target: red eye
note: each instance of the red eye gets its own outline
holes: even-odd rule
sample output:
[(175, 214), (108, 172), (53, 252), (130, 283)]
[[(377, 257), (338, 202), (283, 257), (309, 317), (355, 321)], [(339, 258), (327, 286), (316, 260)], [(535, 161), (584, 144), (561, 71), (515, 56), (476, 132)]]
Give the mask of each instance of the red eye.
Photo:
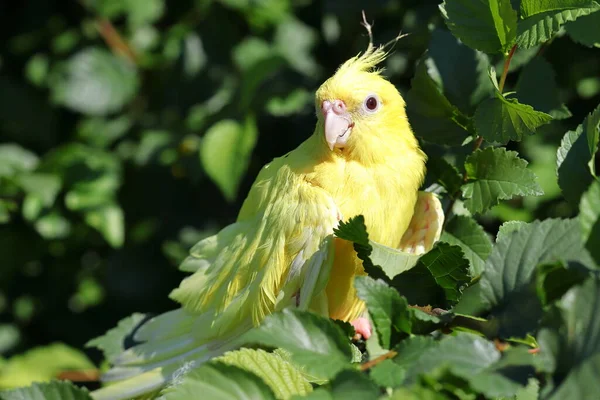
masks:
[(372, 96), (366, 99), (365, 105), (368, 110), (372, 111), (376, 110), (378, 106), (378, 102), (376, 98)]

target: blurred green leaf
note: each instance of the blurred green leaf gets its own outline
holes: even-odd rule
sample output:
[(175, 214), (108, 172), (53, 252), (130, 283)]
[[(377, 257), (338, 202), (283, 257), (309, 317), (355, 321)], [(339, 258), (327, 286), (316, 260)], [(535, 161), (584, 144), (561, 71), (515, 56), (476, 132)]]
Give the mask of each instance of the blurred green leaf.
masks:
[(349, 344), (345, 335), (339, 327), (329, 320), (311, 313), (288, 309), (267, 316), (260, 326), (246, 335), (246, 341), (259, 343), (264, 345), (283, 348), (292, 354), (292, 360), (311, 374), (318, 377), (331, 378), (344, 368), (349, 368), (352, 355)]
[(501, 148), (494, 148), (490, 147), (483, 150), (477, 150), (465, 160), (468, 182), (462, 186), (462, 192), (465, 199), (465, 206), (473, 213), (480, 213), (497, 204), (499, 200), (510, 199), (515, 196), (542, 195), (541, 190), (534, 174), (526, 168), (528, 162), (518, 157), (518, 153)]
[(519, 76), (516, 88), (517, 95), (519, 103), (530, 105), (536, 110), (543, 112), (550, 115), (554, 118), (562, 119), (570, 117), (571, 113), (561, 101), (554, 71), (549, 63), (540, 57), (536, 57), (524, 67)]
[(0, 144), (0, 177), (5, 176), (12, 176), (21, 171), (29, 171), (34, 169), (38, 165), (39, 159), (34, 153), (21, 147), (19, 144)]
[(370, 376), (373, 381), (380, 386), (386, 387), (392, 387), (390, 388), (401, 386), (402, 383), (405, 377), (406, 371), (393, 361), (388, 359), (378, 364), (373, 368), (371, 370)]
[(378, 336), (381, 346), (385, 349), (389, 349), (392, 342), (393, 328), (398, 332), (411, 333), (411, 323), (407, 300), (401, 296), (394, 288), (390, 287), (382, 280), (375, 280), (367, 276), (356, 276), (354, 283), (358, 297), (367, 304), (368, 311), (375, 328), (377, 329)]
[(87, 212), (86, 211), (85, 218), (86, 223), (100, 232), (111, 246), (117, 248), (122, 246), (124, 242), (124, 233), (125, 225), (123, 211), (117, 204), (108, 204)]
[(523, 20), (519, 21), (517, 39), (517, 43), (520, 48), (528, 48), (550, 40), (559, 30), (563, 24), (570, 21), (574, 21), (578, 18), (592, 13), (600, 9), (600, 5), (594, 1), (590, 0), (570, 0), (566, 2), (554, 0), (549, 1), (523, 0), (521, 3), (521, 11), (526, 10), (526, 13), (521, 16)]
[(162, 391), (162, 396), (167, 400), (190, 400), (197, 399), (199, 393), (208, 398), (216, 400), (229, 400), (233, 398), (242, 400), (261, 399), (267, 400), (276, 398), (269, 386), (265, 383), (257, 376), (241, 368), (216, 362), (203, 365), (185, 374), (180, 383), (174, 386), (168, 387)]
[(243, 348), (236, 351), (226, 353), (222, 356), (214, 360), (224, 364), (231, 365), (247, 371), (261, 378), (273, 391), (277, 399), (287, 399), (294, 395), (306, 395), (312, 391), (312, 387), (299, 370), (286, 360), (276, 353), (269, 353), (260, 349), (249, 349)]
[(122, 58), (118, 57), (103, 49), (90, 47), (83, 50), (73, 56), (65, 63), (60, 65), (57, 70), (53, 70), (49, 82), (53, 101), (75, 111), (90, 115), (105, 115), (119, 111), (132, 100), (136, 93), (139, 85), (137, 73), (134, 66), (130, 64)]
[(61, 239), (67, 237), (71, 231), (71, 222), (57, 212), (52, 212), (39, 218), (35, 223), (35, 228), (41, 236), (47, 239)]
[[(20, 332), (18, 328), (13, 324), (0, 324), (0, 354), (4, 354), (13, 349), (20, 341)], [(0, 372), (3, 366), (7, 364), (3, 363), (0, 366)]]
[(64, 400), (92, 400), (87, 390), (79, 388), (70, 382), (64, 381), (54, 381), (47, 383), (33, 383), (32, 386), (0, 392), (0, 398), (3, 400)]
[(150, 130), (142, 133), (141, 139), (134, 158), (135, 163), (139, 165), (145, 165), (158, 158), (158, 153), (166, 148), (172, 141), (172, 136), (168, 131), (158, 130)]
[(565, 28), (570, 37), (575, 41), (589, 47), (600, 47), (600, 31), (598, 27), (600, 24), (600, 12), (596, 11), (586, 16), (581, 17), (572, 22), (565, 23)]
[(21, 173), (16, 178), (17, 183), (27, 194), (35, 196), (39, 198), (44, 206), (49, 207), (53, 204), (58, 193), (61, 187), (61, 181), (59, 177), (53, 174), (37, 173)]
[(94, 347), (99, 349), (103, 352), (104, 358), (109, 360), (119, 355), (123, 351), (125, 350), (125, 340), (133, 331), (146, 317), (146, 315), (139, 313), (135, 313), (117, 322), (117, 326), (109, 330), (103, 335), (89, 341), (84, 345), (87, 347)]
[(318, 66), (310, 53), (311, 49), (316, 43), (318, 37), (313, 28), (308, 26), (296, 18), (289, 18), (283, 23), (279, 24), (275, 34), (274, 43), (276, 49), (287, 61), (293, 69), (308, 76), (314, 76), (318, 71)]
[(303, 89), (296, 89), (284, 97), (275, 97), (269, 100), (266, 106), (267, 111), (271, 114), (279, 117), (292, 115), (300, 112), (306, 109), (312, 102), (312, 95), (307, 91)]
[[(35, 348), (24, 353), (10, 358), (7, 363), (0, 367), (0, 388), (13, 388), (28, 385), (34, 382), (50, 381), (52, 379), (56, 378), (59, 373), (70, 370), (82, 370), (95, 369), (94, 364), (80, 351), (60, 343), (56, 343), (47, 346)], [(0, 396), (4, 399), (4, 392)]]
[(456, 1), (444, 1), (440, 7), (442, 14), (449, 29), (457, 38), (470, 47), (491, 54), (501, 52), (506, 54), (513, 45), (515, 40), (517, 27), (517, 13), (512, 8), (510, 0), (460, 0)]
[(600, 264), (600, 249), (598, 245), (600, 242), (600, 181), (594, 180), (586, 192), (582, 196), (580, 206), (580, 213), (578, 218), (581, 224), (581, 228), (583, 239), (587, 249), (594, 258), (599, 266)]
[(128, 0), (122, 1), (116, 0), (91, 0), (89, 3), (93, 9), (101, 15), (110, 19), (115, 19), (120, 16), (127, 15), (129, 24), (133, 26), (138, 26), (155, 22), (162, 16), (165, 10), (165, 0)]
[(442, 235), (441, 240), (450, 244), (460, 246), (464, 253), (470, 264), (470, 272), (471, 276), (476, 277), (480, 276), (485, 268), (485, 262), (492, 249), (492, 245), (491, 241), (481, 225), (479, 225), (472, 217), (457, 215), (448, 222)]
[(243, 126), (234, 120), (224, 120), (215, 124), (206, 132), (200, 147), (200, 160), (207, 174), (217, 185), (227, 200), (232, 202), (236, 198), (239, 185), (249, 162), (251, 153), (255, 146), (258, 134), (254, 118), (248, 117)]
[(104, 148), (109, 146), (117, 140), (125, 135), (132, 127), (132, 120), (126, 116), (120, 116), (113, 119), (106, 119), (98, 117), (89, 118), (82, 120), (77, 129), (79, 138), (80, 137), (91, 145)]
[(460, 145), (469, 135), (467, 126), (469, 122), (468, 118), (462, 114), (458, 108), (451, 104), (443, 94), (442, 90), (434, 80), (428, 74), (426, 63), (422, 59), (419, 63), (406, 98), (408, 115), (416, 135), (431, 143), (454, 145)]
[(557, 167), (558, 183), (562, 190), (564, 197), (572, 204), (577, 206), (583, 193), (588, 187), (592, 181), (595, 174), (595, 154), (597, 151), (600, 134), (600, 105), (579, 125), (575, 131), (570, 131), (565, 134), (557, 153)]
[(44, 86), (49, 70), (50, 63), (48, 59), (47, 55), (39, 53), (29, 59), (25, 68), (25, 74), (28, 80), (36, 86)]

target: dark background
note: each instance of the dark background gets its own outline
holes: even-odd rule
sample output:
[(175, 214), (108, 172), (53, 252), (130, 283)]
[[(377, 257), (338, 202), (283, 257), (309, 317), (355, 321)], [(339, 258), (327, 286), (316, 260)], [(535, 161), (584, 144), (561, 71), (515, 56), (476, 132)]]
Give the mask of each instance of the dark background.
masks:
[[(176, 267), (193, 243), (232, 221), (261, 165), (294, 148), (312, 133), (315, 122), (312, 94), (341, 62), (365, 49), (369, 39), (360, 24), (362, 8), (373, 23), (375, 43), (386, 43), (400, 32), (411, 33), (396, 44), (394, 53), (386, 62), (386, 73), (403, 94), (409, 90), (415, 64), (427, 48), (431, 26), (444, 28), (437, 1), (344, 1), (276, 0), (166, 1), (157, 0), (103, 1), (22, 0), (0, 2), (0, 143), (20, 146), (3, 147), (0, 157), (0, 350), (5, 358), (57, 341), (79, 348), (134, 311), (160, 313), (176, 306), (167, 296), (183, 277)], [(539, 177), (546, 196), (513, 201), (496, 207), (480, 220), (492, 235), (502, 221), (573, 215), (556, 184), (555, 166), (556, 149), (564, 132), (575, 127), (600, 101), (600, 51), (575, 44), (567, 35), (560, 35), (540, 51), (555, 69), (561, 97), (574, 116), (543, 128), (541, 134), (527, 138), (517, 146)], [(236, 198), (228, 199), (206, 174), (199, 156), (204, 134), (218, 121), (225, 119), (254, 124), (259, 134), (251, 154), (236, 146), (223, 148), (222, 169), (242, 172)], [(22, 183), (22, 174), (41, 173), (46, 177), (32, 188)], [(68, 199), (78, 194), (92, 200), (85, 207), (72, 204)], [(46, 189), (48, 174), (61, 181), (58, 190)], [(86, 353), (98, 363), (100, 354), (87, 348)], [(519, 74), (511, 73), (506, 87), (513, 86)], [(227, 181), (235, 187), (235, 173)], [(428, 147), (430, 154), (440, 150)]]

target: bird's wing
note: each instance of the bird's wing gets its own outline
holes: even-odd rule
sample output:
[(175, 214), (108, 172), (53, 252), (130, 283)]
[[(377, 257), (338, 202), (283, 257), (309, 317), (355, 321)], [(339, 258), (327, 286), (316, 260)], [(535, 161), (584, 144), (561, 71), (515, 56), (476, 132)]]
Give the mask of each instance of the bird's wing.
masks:
[(441, 234), (444, 220), (444, 213), (439, 199), (435, 194), (428, 192), (419, 192), (413, 215), (408, 228), (404, 234), (398, 250), (413, 254), (423, 254), (429, 251), (439, 239)]
[(261, 171), (251, 191), (237, 222), (226, 227), (216, 235), (200, 241), (190, 250), (190, 255), (180, 267), (183, 271), (192, 272), (171, 294), (172, 298), (181, 303), (182, 308), (155, 317), (144, 323), (134, 334), (134, 339), (141, 343), (125, 351), (110, 361), (114, 365), (103, 377), (103, 381), (116, 383), (94, 392), (95, 399), (119, 399), (132, 397), (158, 389), (174, 378), (185, 365), (197, 365), (241, 345), (242, 334), (262, 320), (268, 314), (288, 306), (315, 309), (327, 314), (325, 288), (333, 258), (333, 229), (338, 223), (338, 210), (330, 195), (322, 189), (311, 184), (279, 159)]

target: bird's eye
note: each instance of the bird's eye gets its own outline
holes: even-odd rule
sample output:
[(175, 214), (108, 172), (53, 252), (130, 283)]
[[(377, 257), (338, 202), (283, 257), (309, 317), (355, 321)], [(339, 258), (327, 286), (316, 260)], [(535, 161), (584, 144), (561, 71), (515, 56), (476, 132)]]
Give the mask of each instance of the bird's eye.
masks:
[(377, 96), (375, 95), (370, 95), (365, 99), (363, 107), (365, 111), (369, 113), (373, 113), (379, 109), (381, 104), (381, 102)]

